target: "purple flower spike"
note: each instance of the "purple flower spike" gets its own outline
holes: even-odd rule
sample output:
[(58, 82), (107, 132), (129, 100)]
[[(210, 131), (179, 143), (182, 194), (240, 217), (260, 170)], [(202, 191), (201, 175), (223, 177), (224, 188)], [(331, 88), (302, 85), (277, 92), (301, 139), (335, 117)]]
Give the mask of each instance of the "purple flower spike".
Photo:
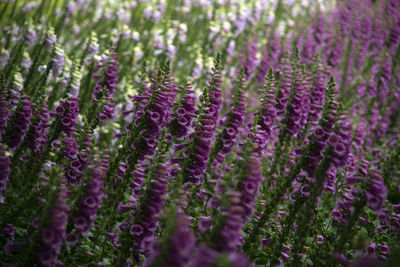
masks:
[(209, 82), (210, 91), (208, 95), (209, 101), (206, 103), (203, 111), (204, 113), (199, 115), (200, 117), (199, 124), (196, 128), (193, 134), (194, 146), (190, 154), (186, 158), (190, 164), (188, 164), (187, 168), (183, 170), (186, 174), (185, 180), (198, 185), (200, 184), (206, 171), (212, 144), (212, 139), (215, 133), (222, 101), (221, 102), (222, 95), (222, 91), (220, 87), (222, 83), (222, 77), (220, 69), (220, 58), (218, 57), (214, 67), (211, 80)]
[(373, 169), (368, 174), (369, 179), (370, 177), (370, 184), (367, 192), (366, 193), (367, 204), (370, 208), (376, 212), (378, 212), (382, 209), (387, 193), (387, 189), (382, 178), (381, 172), (379, 170)]
[(241, 126), (245, 115), (246, 109), (246, 100), (244, 90), (245, 85), (244, 78), (244, 73), (241, 73), (237, 79), (235, 83), (234, 90), (234, 98), (233, 98), (230, 110), (224, 118), (225, 122), (223, 131), (218, 134), (214, 147), (213, 151), (211, 151), (210, 160), (208, 164), (210, 166), (213, 162), (216, 170), (219, 165), (223, 163), (224, 159), (231, 151), (237, 140), (239, 134), (239, 130), (238, 130)]
[(7, 95), (7, 93), (2, 91), (0, 91), (1, 94), (0, 99), (0, 140), (5, 131), (9, 117), (8, 102), (6, 99)]
[(160, 266), (160, 265), (168, 267), (184, 267), (189, 265), (196, 242), (196, 239), (193, 233), (189, 227), (190, 223), (187, 216), (178, 213), (176, 221), (175, 230), (172, 235), (167, 238), (167, 246), (159, 248), (156, 245), (156, 251), (144, 262), (143, 266)]
[(73, 218), (75, 228), (85, 237), (87, 237), (93, 224), (97, 217), (97, 212), (102, 203), (102, 200), (104, 196), (103, 191), (103, 185), (102, 176), (105, 174), (101, 168), (95, 168), (92, 173), (92, 180), (88, 181), (85, 186), (86, 190), (86, 194), (81, 198), (80, 203), (81, 205), (78, 211), (78, 216)]
[(3, 236), (7, 238), (7, 239), (14, 240), (14, 225), (12, 224), (7, 224), (7, 226), (2, 230)]
[(103, 123), (108, 120), (112, 120), (114, 116), (115, 103), (106, 103), (102, 111), (100, 111), (98, 119), (101, 123)]
[(349, 154), (351, 146), (351, 142), (352, 126), (348, 118), (343, 115), (338, 122), (338, 129), (337, 138), (334, 142), (330, 137), (329, 142), (333, 149), (331, 160), (335, 167), (345, 167)]
[(33, 124), (32, 130), (28, 138), (29, 138), (28, 146), (29, 146), (31, 150), (38, 154), (39, 154), (44, 150), (48, 140), (47, 136), (49, 127), (50, 125), (48, 119), (49, 121), (49, 112), (47, 107), (47, 103), (45, 103), (40, 111), (36, 111), (35, 115), (38, 116), (38, 119), (34, 125)]
[(49, 114), (53, 117), (57, 117), (60, 120), (61, 124), (61, 131), (65, 133), (67, 136), (71, 136), (71, 134), (75, 131), (75, 127), (78, 119), (79, 107), (78, 100), (80, 99), (76, 97), (70, 97), (68, 100), (64, 99), (62, 99), (56, 109)]
[(61, 184), (59, 193), (57, 194), (57, 198), (55, 203), (53, 207), (49, 210), (49, 225), (43, 225), (40, 229), (40, 237), (39, 250), (35, 252), (36, 260), (36, 264), (39, 266), (55, 266), (58, 261), (58, 256), (60, 252), (61, 248), (66, 236), (66, 228), (68, 220), (68, 215), (69, 207), (66, 203), (67, 197), (67, 189), (65, 184)]
[(2, 203), (4, 201), (3, 196), (3, 192), (6, 188), (8, 181), (8, 176), (10, 172), (10, 167), (11, 161), (9, 157), (5, 155), (3, 146), (0, 143), (0, 203)]
[(240, 181), (238, 182), (237, 191), (231, 191), (229, 194), (229, 199), (230, 205), (223, 208), (224, 219), (222, 225), (222, 229), (217, 233), (219, 241), (215, 245), (217, 250), (223, 252), (228, 252), (232, 253), (238, 250), (241, 246), (241, 231), (246, 222), (250, 219), (254, 209), (256, 196), (258, 195), (258, 189), (262, 180), (260, 159), (256, 151), (251, 155), (246, 167), (248, 171), (247, 175), (244, 177), (240, 177)]
[(203, 217), (205, 216), (201, 217), (200, 216), (198, 225), (199, 227), (199, 233), (203, 233), (210, 229), (212, 225), (212, 220), (211, 216), (209, 216)]
[(182, 98), (181, 103), (178, 102), (180, 107), (175, 111), (174, 117), (169, 125), (170, 131), (173, 136), (179, 140), (182, 140), (187, 137), (192, 126), (194, 117), (197, 113), (195, 92), (192, 87), (192, 86), (189, 82), (186, 86), (186, 90), (185, 94)]
[(142, 201), (138, 206), (135, 215), (140, 217), (135, 218), (129, 225), (127, 222), (127, 228), (123, 231), (128, 231), (129, 234), (121, 242), (124, 249), (128, 248), (136, 262), (140, 263), (140, 253), (143, 253), (147, 256), (152, 255), (154, 248), (155, 232), (159, 222), (159, 213), (161, 212), (164, 201), (164, 197), (167, 191), (168, 175), (168, 166), (164, 164), (159, 167), (157, 172), (143, 196)]
[(18, 108), (13, 116), (13, 124), (7, 137), (7, 144), (11, 149), (15, 149), (21, 144), (24, 139), (31, 121), (33, 103), (30, 101), (28, 96), (24, 95), (20, 104), (20, 107)]
[[(104, 94), (102, 91), (104, 87), (105, 89), (105, 96), (108, 96), (113, 97), (117, 85), (118, 79), (118, 62), (116, 59), (117, 54), (113, 53), (110, 58), (108, 62), (101, 61), (97, 67), (102, 69), (103, 65), (108, 64), (107, 68), (104, 72), (103, 77), (103, 79), (97, 80), (93, 93), (96, 99), (97, 100), (101, 99)], [(95, 73), (95, 77), (99, 78), (103, 76)]]

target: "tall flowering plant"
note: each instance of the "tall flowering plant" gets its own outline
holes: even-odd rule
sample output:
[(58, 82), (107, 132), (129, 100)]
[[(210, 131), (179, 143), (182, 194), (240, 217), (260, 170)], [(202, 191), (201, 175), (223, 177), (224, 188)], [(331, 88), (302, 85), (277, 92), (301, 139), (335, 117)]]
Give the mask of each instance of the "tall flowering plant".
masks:
[(399, 261), (400, 177), (399, 113), (400, 101), (400, 4), (397, 0), (289, 1), (221, 0), (199, 1), (80, 1), (8, 1), (0, 2), (0, 164), (0, 262), (2, 266), (255, 266), (397, 266)]

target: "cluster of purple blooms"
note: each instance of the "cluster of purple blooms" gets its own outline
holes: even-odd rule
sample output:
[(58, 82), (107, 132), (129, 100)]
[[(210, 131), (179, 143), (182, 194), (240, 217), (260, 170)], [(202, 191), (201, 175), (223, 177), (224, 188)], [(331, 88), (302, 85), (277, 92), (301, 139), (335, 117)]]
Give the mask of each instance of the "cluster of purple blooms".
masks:
[(276, 107), (277, 117), (276, 119), (281, 122), (285, 117), (286, 109), (286, 107), (289, 101), (291, 91), (291, 87), (293, 75), (292, 76), (293, 69), (292, 67), (289, 59), (285, 58), (283, 64), (283, 66), (281, 70), (281, 75), (283, 75), (282, 82), (281, 80), (282, 85), (281, 85), (276, 99), (277, 103)]
[(167, 267), (181, 267), (188, 266), (191, 261), (192, 254), (196, 244), (196, 238), (194, 234), (190, 228), (190, 221), (188, 217), (181, 213), (178, 213), (176, 219), (174, 232), (167, 240), (168, 243), (164, 244), (165, 247), (162, 247), (162, 244), (157, 244), (155, 250), (154, 254), (143, 263), (143, 266), (159, 266), (156, 264), (161, 264)]
[(90, 230), (94, 223), (97, 217), (97, 212), (101, 205), (104, 197), (103, 188), (104, 190), (104, 185), (102, 179), (104, 173), (102, 169), (97, 168), (92, 171), (92, 179), (86, 182), (86, 191), (83, 197), (80, 201), (80, 205), (79, 209), (77, 213), (73, 218), (73, 224), (76, 229), (86, 238), (89, 234)]
[(0, 97), (0, 139), (4, 133), (7, 126), (8, 117), (9, 115), (8, 106), (8, 102), (6, 99), (7, 95), (5, 92), (1, 92), (2, 95)]
[(168, 175), (168, 167), (164, 165), (158, 167), (157, 176), (152, 181), (150, 186), (146, 189), (144, 201), (146, 201), (139, 204), (140, 209), (138, 214), (139, 218), (134, 218), (132, 223), (129, 224), (126, 228), (129, 232), (130, 236), (128, 241), (131, 247), (130, 251), (136, 262), (140, 262), (140, 256), (139, 252), (149, 255), (153, 254), (155, 239), (155, 232), (159, 223), (160, 215), (164, 201), (164, 197), (167, 191)]
[(370, 208), (376, 212), (379, 212), (382, 208), (387, 195), (387, 189), (382, 178), (381, 172), (378, 170), (370, 170), (368, 174), (368, 177), (370, 181), (370, 183), (367, 189), (366, 194), (366, 198), (367, 204)]
[(14, 124), (11, 125), (12, 128), (6, 138), (7, 145), (12, 149), (16, 149), (21, 144), (24, 139), (30, 125), (31, 121), (32, 113), (32, 109), (33, 103), (29, 99), (28, 95), (24, 95), (21, 99), (20, 107), (16, 110), (14, 115), (11, 118), (15, 120), (10, 121)]
[(48, 130), (50, 125), (49, 122), (49, 113), (47, 105), (45, 103), (40, 111), (36, 111), (35, 114), (37, 118), (38, 116), (38, 120), (32, 127), (32, 131), (30, 132), (29, 139), (29, 144), (30, 149), (39, 155), (45, 148), (48, 140), (47, 136), (48, 134)]
[(194, 116), (197, 115), (196, 102), (196, 98), (194, 95), (194, 91), (191, 84), (188, 84), (186, 89), (185, 87), (186, 93), (183, 97), (181, 101), (182, 103), (175, 112), (175, 116), (169, 125), (169, 128), (172, 135), (179, 140), (182, 140), (187, 137), (192, 126)]
[[(165, 22), (165, 32), (153, 32), (151, 18), (159, 20), (164, 12), (192, 15), (190, 4), (171, 10), (162, 3), (156, 8), (141, 10), (147, 3), (121, 3), (122, 8), (111, 15), (112, 7), (97, 12), (103, 1), (78, 1), (50, 8), (45, 0), (39, 5), (8, 3), (2, 6), (0, 13), (9, 15), (11, 20), (21, 14), (32, 20), (0, 21), (6, 32), (0, 34), (0, 241), (0, 260), (7, 266), (115, 265), (174, 266), (223, 266), (246, 267), (256, 265), (297, 266), (303, 264), (336, 263), (353, 266), (376, 266), (396, 261), (400, 228), (399, 202), (400, 161), (399, 136), (400, 79), (398, 62), (400, 39), (400, 4), (396, 1), (351, 0), (341, 1), (331, 10), (321, 10), (311, 14), (312, 23), (283, 25), (289, 34), (282, 35), (280, 21), (257, 23), (262, 3), (255, 3), (252, 8), (239, 8), (237, 21), (221, 24), (222, 36), (212, 22), (209, 34), (193, 34), (193, 24), (172, 21), (173, 29)], [(223, 19), (236, 15), (219, 12), (219, 8), (233, 11), (224, 1), (215, 1), (216, 12), (203, 13), (203, 4), (194, 4), (203, 17), (193, 17), (193, 21)], [(228, 50), (218, 54), (208, 80), (203, 80), (210, 55), (217, 53), (216, 48)], [(144, 14), (145, 27), (131, 28), (138, 10)], [(198, 49), (201, 55), (192, 55), (190, 46), (205, 36), (204, 48)], [(278, 1), (277, 12), (289, 6), (285, 1)], [(87, 41), (82, 26), (93, 32)], [(108, 20), (97, 25), (87, 20), (86, 14), (95, 21)], [(126, 90), (134, 90), (136, 95), (125, 96)], [(117, 16), (117, 20), (108, 24), (109, 18)], [(158, 57), (155, 61), (149, 58), (152, 53)], [(38, 12), (30, 17), (30, 9)], [(110, 26), (116, 29), (107, 34)], [(236, 32), (229, 32), (232, 25)]]
[(10, 166), (11, 162), (9, 157), (5, 155), (4, 154), (4, 150), (3, 146), (0, 145), (0, 202), (3, 202), (3, 192), (6, 188), (8, 181), (8, 176), (10, 172)]
[(156, 84), (152, 90), (152, 101), (149, 102), (146, 107), (145, 115), (143, 115), (142, 120), (139, 119), (136, 126), (141, 125), (139, 121), (144, 122), (145, 127), (143, 127), (139, 133), (140, 137), (132, 145), (132, 149), (138, 151), (134, 153), (139, 153), (137, 159), (144, 159), (144, 157), (153, 155), (157, 147), (156, 141), (159, 137), (163, 128), (168, 122), (171, 116), (171, 109), (174, 104), (174, 101), (176, 93), (176, 85), (170, 81), (170, 77), (166, 78), (162, 79), (163, 84), (160, 85)]
[(275, 119), (277, 115), (277, 103), (275, 95), (275, 81), (273, 80), (274, 76), (272, 70), (270, 68), (265, 86), (262, 91), (260, 88), (259, 91), (263, 96), (261, 100), (261, 109), (259, 113), (255, 113), (254, 116), (260, 121), (254, 123), (258, 123), (258, 125), (254, 125), (250, 124), (247, 126), (251, 129), (255, 127), (256, 133), (251, 133), (250, 136), (257, 145), (260, 153), (266, 149), (268, 142), (273, 135), (276, 131), (276, 128), (274, 124)]
[(294, 137), (298, 137), (301, 133), (301, 122), (302, 118), (303, 110), (305, 106), (303, 102), (304, 87), (301, 81), (301, 79), (297, 80), (294, 86), (295, 91), (292, 97), (290, 105), (288, 109), (287, 119), (286, 123), (287, 127), (287, 132)]
[[(116, 55), (115, 53), (111, 55), (109, 60), (103, 59), (100, 61), (96, 67), (99, 69), (105, 68), (104, 75), (98, 74), (93, 74), (92, 77), (95, 78), (103, 78), (98, 80), (97, 80), (94, 88), (93, 95), (96, 98), (92, 100), (94, 101), (99, 100), (103, 95), (113, 97), (115, 90), (117, 86), (119, 69), (118, 71), (118, 62), (116, 59)], [(102, 91), (105, 90), (105, 92)]]
[(56, 77), (60, 75), (62, 73), (64, 65), (64, 52), (57, 46), (55, 47), (54, 56), (52, 60), (52, 73), (54, 77)]
[[(220, 150), (218, 151), (213, 151), (210, 153), (216, 153), (216, 155), (210, 155), (215, 157), (215, 164), (212, 166), (216, 169), (223, 163), (224, 159), (232, 150), (233, 146), (237, 143), (237, 139), (239, 135), (239, 131), (243, 120), (245, 115), (246, 107), (246, 100), (244, 90), (244, 83), (243, 78), (239, 77), (239, 79), (236, 86), (237, 86), (232, 103), (232, 107), (226, 116), (221, 120), (224, 120), (223, 131), (219, 133), (216, 139), (216, 143), (215, 148)], [(212, 162), (213, 158), (210, 158), (209, 166)]]
[(263, 50), (263, 54), (261, 58), (260, 63), (258, 67), (257, 80), (258, 82), (263, 83), (266, 75), (268, 71), (271, 67), (276, 68), (279, 61), (280, 51), (280, 47), (279, 40), (277, 35), (275, 35), (273, 39), (268, 42), (264, 47)]
[(253, 37), (254, 41), (248, 41), (242, 55), (241, 54), (242, 59), (240, 63), (240, 65), (244, 67), (245, 69), (245, 80), (247, 80), (253, 73), (257, 66), (257, 60), (256, 56), (258, 48), (257, 37), (255, 36)]
[(253, 266), (243, 254), (239, 252), (225, 253), (221, 253), (211, 248), (201, 244), (198, 248), (197, 253), (194, 260), (193, 266), (198, 267), (210, 267), (215, 266), (219, 259), (223, 259), (227, 262), (233, 267), (248, 267)]
[(309, 106), (310, 109), (309, 114), (309, 122), (312, 124), (316, 124), (322, 114), (322, 108), (324, 103), (325, 83), (325, 77), (322, 64), (318, 64), (317, 71), (315, 77), (315, 82), (312, 87), (311, 99), (311, 102)]
[(188, 177), (185, 177), (186, 180), (198, 185), (200, 184), (203, 176), (206, 171), (213, 138), (215, 133), (222, 101), (221, 102), (222, 92), (220, 86), (222, 82), (222, 77), (217, 66), (215, 67), (212, 79), (209, 83), (211, 89), (207, 96), (210, 100), (206, 103), (202, 114), (200, 114), (201, 118), (199, 123), (194, 130), (195, 130), (192, 136), (194, 144), (193, 150), (187, 152), (190, 154), (187, 157), (190, 163), (186, 170)]
[(61, 127), (60, 132), (64, 132), (67, 136), (69, 136), (75, 131), (75, 127), (78, 119), (79, 109), (78, 98), (76, 97), (70, 97), (68, 100), (64, 99), (62, 99), (56, 109), (49, 114), (54, 118), (54, 117), (58, 117), (60, 119)]
[(337, 123), (338, 126), (337, 133), (332, 133), (329, 137), (328, 141), (329, 145), (333, 148), (333, 151), (331, 157), (332, 164), (336, 167), (345, 167), (349, 154), (351, 146), (352, 136), (352, 126), (347, 116), (343, 115), (339, 119)]
[(262, 182), (263, 178), (261, 172), (261, 164), (260, 159), (257, 153), (253, 153), (250, 158), (247, 166), (247, 170), (248, 174), (241, 180), (239, 182), (238, 187), (241, 191), (241, 198), (240, 202), (244, 210), (242, 217), (246, 221), (250, 219), (253, 213), (256, 199), (259, 193), (259, 188)]
[(39, 266), (54, 266), (60, 263), (57, 259), (66, 236), (66, 230), (68, 219), (69, 206), (65, 203), (68, 198), (67, 188), (64, 183), (60, 185), (60, 190), (57, 194), (55, 203), (53, 203), (54, 206), (49, 209), (48, 222), (40, 227), (40, 236), (38, 239), (38, 249), (35, 254), (36, 256), (36, 264)]
[[(108, 120), (112, 120), (113, 116), (114, 118), (115, 103), (106, 103), (104, 106), (103, 110), (99, 112), (99, 115), (98, 120), (103, 123)], [(113, 100), (110, 98), (106, 99), (109, 100)]]

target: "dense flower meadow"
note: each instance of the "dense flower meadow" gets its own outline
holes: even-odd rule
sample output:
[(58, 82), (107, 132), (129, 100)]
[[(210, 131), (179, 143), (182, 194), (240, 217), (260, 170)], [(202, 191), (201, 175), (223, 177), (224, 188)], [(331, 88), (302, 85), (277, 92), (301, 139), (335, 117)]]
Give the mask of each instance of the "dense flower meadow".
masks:
[(400, 4), (399, 0), (286, 1), (198, 0), (113, 0), (1, 0), (0, 9), (0, 265), (7, 267), (40, 266), (182, 266), (205, 267), (288, 266), (344, 266), (361, 267), (400, 266)]

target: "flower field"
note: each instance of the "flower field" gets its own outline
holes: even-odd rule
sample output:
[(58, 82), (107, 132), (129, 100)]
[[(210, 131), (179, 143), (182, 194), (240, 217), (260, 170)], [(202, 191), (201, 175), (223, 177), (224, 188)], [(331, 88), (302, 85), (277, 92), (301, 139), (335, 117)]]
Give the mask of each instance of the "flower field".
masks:
[(44, 266), (134, 266), (161, 267), (334, 266), (364, 267), (400, 266), (400, 2), (396, 0), (379, 1), (371, 0), (289, 1), (275, 0), (0, 0), (0, 265), (5, 267)]

